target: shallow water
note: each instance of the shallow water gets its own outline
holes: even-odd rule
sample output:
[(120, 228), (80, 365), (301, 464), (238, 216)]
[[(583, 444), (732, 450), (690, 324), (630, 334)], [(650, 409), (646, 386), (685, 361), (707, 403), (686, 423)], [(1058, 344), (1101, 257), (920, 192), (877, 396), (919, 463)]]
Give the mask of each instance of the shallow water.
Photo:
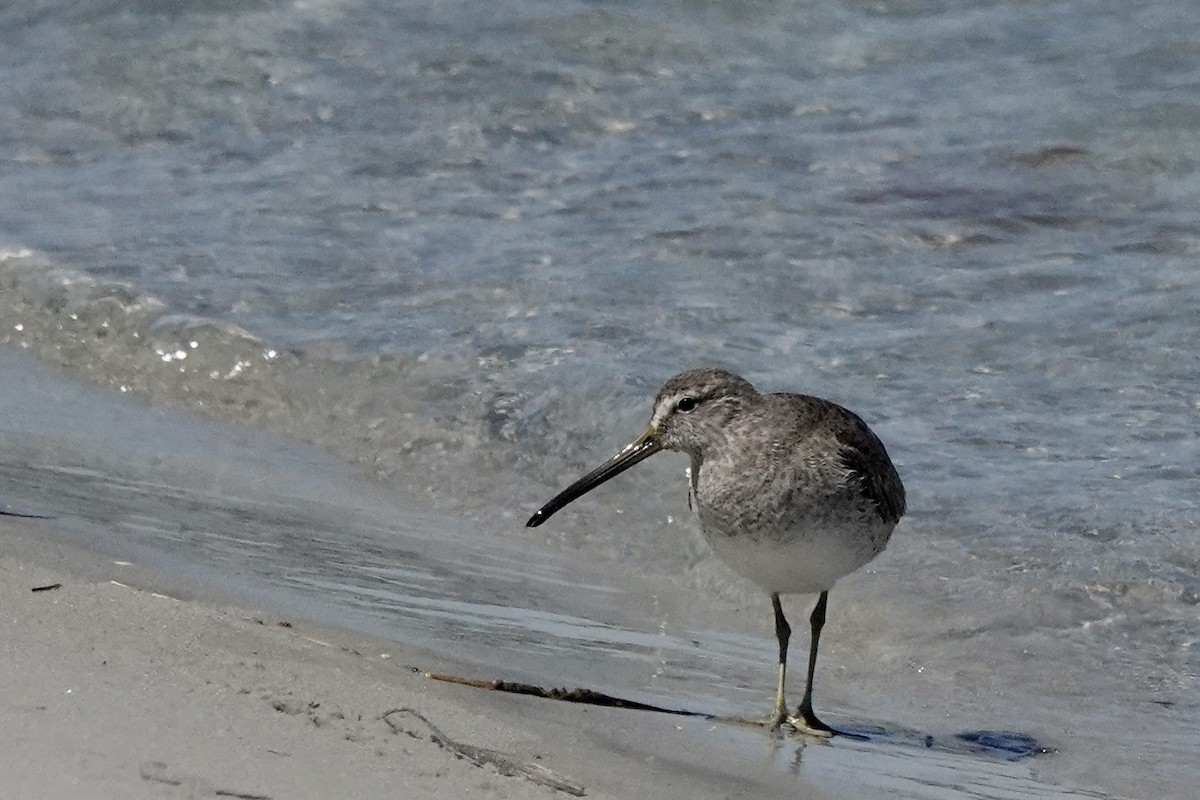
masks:
[[(544, 652), (589, 654), (554, 666), (577, 671), (568, 682), (742, 715), (764, 703), (773, 657), (766, 601), (710, 559), (689, 526), (679, 457), (660, 455), (531, 532), (520, 525), (543, 500), (640, 431), (656, 386), (683, 366), (722, 363), (767, 388), (819, 393), (859, 411), (885, 441), (908, 487), (910, 511), (885, 555), (833, 592), (820, 691), (831, 714), (868, 724), (1029, 732), (1062, 750), (1036, 767), (1051, 779), (1128, 796), (1189, 796), (1200, 750), (1200, 491), (1200, 277), (1194, 132), (1200, 120), (1200, 71), (1189, 3), (896, 3), (673, 3), (645, 9), (610, 3), (403, 6), (368, 2), (111, 4), (24, 3), (0, 12), (5, 72), (0, 170), (0, 339), (103, 387), (259, 429), (257, 433), (148, 434), (150, 407), (97, 424), (88, 398), (48, 422), (55, 393), (8, 414), (0, 500), (59, 513), (96, 547), (118, 546), (247, 591), (279, 592), (310, 614), (470, 657), (481, 631), (501, 631), (480, 664), (535, 677)], [(279, 468), (290, 438), (340, 457), (317, 468)], [(14, 385), (13, 407), (49, 378)]]

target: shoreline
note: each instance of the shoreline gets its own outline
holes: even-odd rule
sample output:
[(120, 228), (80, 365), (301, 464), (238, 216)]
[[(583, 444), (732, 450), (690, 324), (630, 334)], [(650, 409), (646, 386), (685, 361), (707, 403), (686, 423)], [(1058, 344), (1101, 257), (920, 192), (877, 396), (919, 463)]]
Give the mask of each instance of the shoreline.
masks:
[(435, 672), (487, 681), (506, 678), (400, 641), (389, 641), (258, 607), (254, 603), (72, 545), (60, 521), (0, 517), (0, 605), (5, 611), (0, 667), (5, 725), (0, 735), (0, 794), (7, 797), (292, 799), (421, 797), (543, 798), (784, 798), (822, 800), (963, 796), (964, 786), (1059, 800), (1119, 797), (1054, 781), (1056, 755), (1008, 758), (1002, 748), (973, 755), (949, 737), (931, 745), (904, 729), (881, 729), (863, 741), (776, 735), (697, 717), (580, 704), (487, 690), (425, 677)]
[[(646, 712), (601, 708), (510, 695), (428, 680), (425, 671), (455, 672), (457, 666), (416, 649), (237, 605), (184, 597), (133, 565), (107, 561), (61, 543), (45, 528), (56, 521), (0, 517), (0, 582), (5, 618), (3, 662), (6, 725), (0, 743), (7, 755), (0, 767), (0, 786), (6, 796), (266, 798), (393, 797), (398, 789), (419, 797), (662, 797), (812, 796), (788, 773), (764, 768), (761, 756), (745, 757), (767, 742), (763, 735), (716, 729), (708, 722)], [(515, 766), (516, 775), (504, 775), (496, 764)], [(463, 756), (482, 753), (483, 767)]]

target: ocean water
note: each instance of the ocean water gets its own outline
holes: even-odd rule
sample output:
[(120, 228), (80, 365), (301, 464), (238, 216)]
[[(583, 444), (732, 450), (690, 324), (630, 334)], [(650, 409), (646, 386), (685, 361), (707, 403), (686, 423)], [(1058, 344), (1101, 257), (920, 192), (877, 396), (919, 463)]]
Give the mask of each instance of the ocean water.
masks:
[(912, 797), (1044, 796), (1050, 787), (1094, 797), (1189, 797), (1200, 774), (1200, 149), (1200, 61), (1192, 3), (858, 1), (709, 3), (54, 2), (35, 0), (0, 9), (0, 341), (108, 392), (66, 403), (70, 390), (23, 361), (5, 361), (9, 382), (0, 500), (58, 513), (82, 540), (241, 588), (272, 592), (310, 613), (532, 677), (728, 713), (755, 713), (769, 703), (774, 654), (767, 601), (709, 557), (687, 518), (681, 457), (661, 454), (533, 531), (520, 527), (543, 500), (640, 432), (658, 384), (685, 366), (722, 364), (767, 389), (818, 393), (858, 411), (885, 441), (908, 487), (910, 512), (884, 555), (833, 591), (817, 699), (831, 718), (941, 732), (993, 729), (1027, 733), (1056, 751), (972, 789), (918, 775), (903, 785)]

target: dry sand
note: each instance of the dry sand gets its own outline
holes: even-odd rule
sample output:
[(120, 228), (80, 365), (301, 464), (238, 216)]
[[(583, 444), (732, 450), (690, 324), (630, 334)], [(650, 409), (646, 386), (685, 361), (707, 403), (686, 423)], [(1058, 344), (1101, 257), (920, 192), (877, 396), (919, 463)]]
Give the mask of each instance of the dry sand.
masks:
[[(94, 798), (563, 798), (579, 788), (592, 798), (846, 796), (827, 783), (815, 794), (785, 770), (771, 769), (762, 734), (716, 730), (711, 723), (651, 713), (588, 707), (431, 682), (423, 671), (462, 669), (396, 643), (374, 641), (245, 608), (179, 597), (133, 567), (65, 547), (46, 533), (56, 522), (0, 518), (0, 602), (4, 611), (0, 679), (4, 724), (0, 730), (0, 796)], [(413, 709), (477, 760), (528, 765), (566, 782), (559, 790), (501, 772), (493, 762), (479, 766), (443, 744), (425, 722), (410, 713), (384, 714), (394, 708)]]

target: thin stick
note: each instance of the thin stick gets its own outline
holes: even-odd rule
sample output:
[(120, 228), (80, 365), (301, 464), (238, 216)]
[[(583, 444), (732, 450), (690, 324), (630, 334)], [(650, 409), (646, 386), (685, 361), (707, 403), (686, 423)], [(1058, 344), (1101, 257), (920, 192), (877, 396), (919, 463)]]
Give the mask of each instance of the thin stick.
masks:
[(580, 798), (586, 794), (584, 787), (555, 773), (544, 766), (523, 762), (499, 751), (458, 742), (449, 738), (430, 720), (412, 708), (405, 707), (389, 710), (382, 715), (383, 721), (396, 733), (410, 733), (391, 719), (391, 715), (408, 715), (420, 721), (430, 730), (430, 740), (461, 758), (481, 767), (491, 765), (504, 775), (523, 777), (534, 782)]
[(606, 707), (657, 712), (674, 715), (700, 717), (706, 719), (713, 719), (714, 715), (701, 712), (669, 708), (616, 697), (584, 688), (548, 688), (524, 683), (500, 680), (487, 681), (445, 674), (427, 672), (425, 677), (434, 680), (501, 692), (534, 696), (546, 699)]

